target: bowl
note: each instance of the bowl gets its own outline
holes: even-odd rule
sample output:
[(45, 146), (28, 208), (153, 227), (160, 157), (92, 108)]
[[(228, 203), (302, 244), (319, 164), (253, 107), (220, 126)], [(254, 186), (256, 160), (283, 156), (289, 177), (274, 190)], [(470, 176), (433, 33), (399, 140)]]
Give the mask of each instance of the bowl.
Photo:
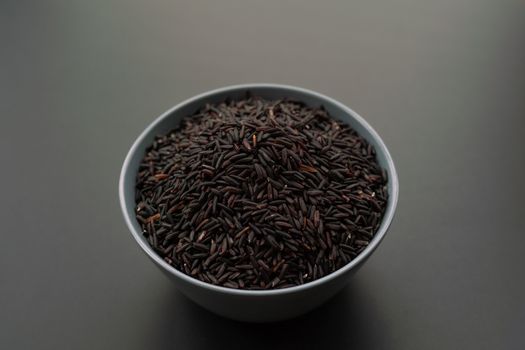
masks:
[[(225, 87), (203, 93), (180, 103), (167, 111), (151, 123), (139, 136), (131, 147), (124, 162), (120, 176), (119, 191), (120, 202), (125, 221), (134, 238), (141, 248), (163, 273), (169, 277), (180, 291), (190, 299), (212, 312), (235, 320), (253, 322), (267, 322), (284, 320), (306, 313), (328, 300), (344, 287), (352, 276), (372, 254), (385, 236), (393, 218), (398, 198), (398, 180), (393, 161), (385, 145), (379, 136), (366, 121), (355, 112), (338, 101), (316, 92), (297, 87), (273, 84), (246, 84)], [(187, 275), (165, 262), (150, 246), (142, 234), (141, 228), (135, 217), (135, 181), (140, 161), (156, 135), (166, 133), (177, 126), (185, 116), (191, 115), (207, 103), (215, 103), (223, 101), (227, 98), (238, 99), (245, 97), (247, 91), (266, 99), (277, 99), (288, 98), (300, 101), (312, 107), (323, 106), (332, 117), (348, 124), (376, 148), (377, 162), (386, 170), (388, 177), (388, 200), (386, 210), (379, 229), (367, 247), (352, 261), (338, 270), (321, 278), (302, 285), (281, 289), (260, 291), (232, 289), (214, 285), (201, 281)]]

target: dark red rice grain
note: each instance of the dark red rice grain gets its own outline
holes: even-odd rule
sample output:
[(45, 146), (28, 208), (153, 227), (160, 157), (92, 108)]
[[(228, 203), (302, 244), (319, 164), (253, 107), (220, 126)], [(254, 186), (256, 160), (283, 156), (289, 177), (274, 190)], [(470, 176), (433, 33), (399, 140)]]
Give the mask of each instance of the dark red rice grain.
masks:
[(164, 260), (182, 272), (206, 282), (236, 289), (270, 289), (291, 287), (318, 279), (344, 266), (366, 248), (379, 227), (387, 203), (386, 172), (377, 163), (375, 149), (347, 125), (333, 119), (321, 108), (311, 108), (294, 101), (268, 101), (254, 96), (241, 100), (209, 105), (183, 121), (180, 127), (165, 135), (157, 136), (140, 164), (136, 186), (136, 217), (148, 242)]

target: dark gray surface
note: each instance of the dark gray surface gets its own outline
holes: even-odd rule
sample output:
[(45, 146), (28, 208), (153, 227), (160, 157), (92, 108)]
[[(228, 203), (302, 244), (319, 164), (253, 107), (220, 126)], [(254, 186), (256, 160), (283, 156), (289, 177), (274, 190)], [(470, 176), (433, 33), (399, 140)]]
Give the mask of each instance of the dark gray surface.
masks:
[[(523, 1), (479, 1), (475, 0), (359, 2), (237, 2), (70, 1), (0, 1), (0, 157), (2, 243), (0, 247), (0, 349), (118, 349), (163, 348), (192, 349), (217, 347), (304, 348), (327, 346), (338, 348), (443, 349), (447, 348), (518, 349), (525, 348), (525, 199), (525, 6)], [(117, 201), (117, 177), (126, 152), (137, 135), (154, 117), (182, 99), (218, 86), (255, 81), (286, 83), (312, 88), (342, 101), (366, 118), (383, 137), (394, 157), (400, 177), (401, 193), (397, 216), (385, 241), (348, 288), (329, 304), (308, 316), (279, 325), (248, 325), (227, 321), (202, 310), (184, 299), (142, 254), (123, 224)]]

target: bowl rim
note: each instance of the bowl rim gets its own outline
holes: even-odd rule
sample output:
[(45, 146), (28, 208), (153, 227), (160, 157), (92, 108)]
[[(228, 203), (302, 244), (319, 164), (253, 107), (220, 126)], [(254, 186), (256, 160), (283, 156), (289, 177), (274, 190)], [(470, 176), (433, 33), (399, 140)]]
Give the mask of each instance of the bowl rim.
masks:
[[(136, 241), (142, 249), (155, 263), (174, 276), (190, 284), (216, 292), (242, 296), (272, 296), (296, 293), (316, 287), (331, 281), (344, 274), (368, 258), (385, 236), (392, 222), (398, 202), (399, 190), (398, 176), (390, 153), (378, 133), (356, 112), (342, 103), (330, 97), (312, 90), (290, 85), (267, 83), (246, 83), (221, 87), (198, 94), (179, 103), (167, 110), (149, 124), (134, 141), (125, 158), (119, 178), (119, 198), (121, 210), (128, 228)], [(386, 160), (386, 168), (391, 184), (391, 189), (387, 203), (387, 207), (380, 227), (367, 247), (355, 258), (347, 264), (335, 271), (321, 278), (296, 286), (279, 289), (261, 290), (234, 289), (215, 285), (199, 280), (180, 271), (166, 262), (142, 238), (142, 233), (137, 231), (133, 224), (134, 217), (129, 217), (125, 199), (126, 195), (124, 186), (126, 174), (130, 171), (130, 164), (133, 157), (144, 140), (157, 125), (177, 110), (197, 101), (218, 94), (245, 90), (262, 89), (272, 89), (293, 91), (305, 95), (309, 95), (318, 100), (335, 106), (352, 116), (362, 127), (366, 129), (377, 144), (376, 152), (382, 152)]]

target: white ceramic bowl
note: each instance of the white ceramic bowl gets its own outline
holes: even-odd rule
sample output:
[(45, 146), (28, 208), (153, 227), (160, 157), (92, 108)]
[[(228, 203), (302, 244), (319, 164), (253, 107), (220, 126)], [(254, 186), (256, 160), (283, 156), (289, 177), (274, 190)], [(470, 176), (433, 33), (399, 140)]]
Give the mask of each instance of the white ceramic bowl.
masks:
[[(178, 104), (153, 121), (140, 135), (132, 146), (124, 162), (121, 173), (119, 187), (120, 202), (125, 220), (135, 240), (147, 255), (175, 284), (179, 290), (196, 303), (213, 312), (226, 317), (242, 321), (261, 322), (277, 321), (297, 316), (311, 310), (325, 302), (339, 291), (349, 281), (351, 276), (367, 259), (377, 247), (385, 235), (393, 218), (398, 198), (398, 180), (393, 161), (385, 145), (379, 136), (366, 121), (351, 109), (331, 98), (315, 92), (297, 87), (272, 84), (246, 84), (226, 87), (203, 93)], [(301, 101), (311, 106), (323, 106), (332, 117), (348, 124), (375, 147), (379, 164), (385, 169), (388, 175), (388, 203), (380, 228), (366, 249), (347, 265), (332, 273), (314, 281), (298, 286), (283, 289), (259, 291), (233, 289), (212, 285), (184, 274), (168, 264), (152, 249), (142, 234), (141, 228), (135, 217), (135, 183), (138, 167), (147, 147), (151, 145), (155, 135), (166, 133), (177, 126), (183, 117), (190, 115), (207, 103), (215, 103), (230, 98), (237, 99), (245, 97), (247, 91), (267, 99), (277, 99), (288, 98)]]

